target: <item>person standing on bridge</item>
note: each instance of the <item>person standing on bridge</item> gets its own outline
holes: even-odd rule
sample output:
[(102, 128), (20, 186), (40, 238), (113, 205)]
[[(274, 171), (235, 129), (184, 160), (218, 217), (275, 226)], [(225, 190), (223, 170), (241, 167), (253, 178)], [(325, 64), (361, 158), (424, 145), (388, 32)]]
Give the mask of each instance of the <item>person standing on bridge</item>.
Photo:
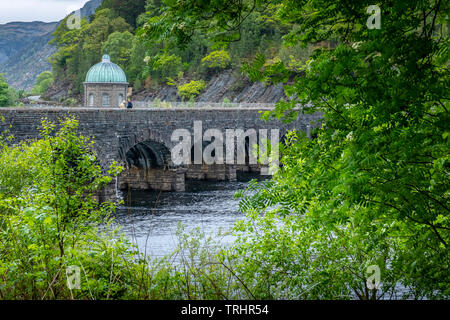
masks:
[(128, 98), (127, 110), (128, 109), (132, 109), (133, 107), (133, 105), (130, 98)]

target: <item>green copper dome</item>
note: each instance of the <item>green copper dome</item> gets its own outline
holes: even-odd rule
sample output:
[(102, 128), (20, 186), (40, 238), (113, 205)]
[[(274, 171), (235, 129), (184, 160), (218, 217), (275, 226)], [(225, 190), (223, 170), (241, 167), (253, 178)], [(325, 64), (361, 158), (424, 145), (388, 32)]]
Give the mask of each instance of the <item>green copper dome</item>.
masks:
[(93, 66), (87, 73), (85, 83), (127, 83), (126, 75), (122, 69), (117, 65), (111, 62), (109, 55), (104, 55), (101, 62)]

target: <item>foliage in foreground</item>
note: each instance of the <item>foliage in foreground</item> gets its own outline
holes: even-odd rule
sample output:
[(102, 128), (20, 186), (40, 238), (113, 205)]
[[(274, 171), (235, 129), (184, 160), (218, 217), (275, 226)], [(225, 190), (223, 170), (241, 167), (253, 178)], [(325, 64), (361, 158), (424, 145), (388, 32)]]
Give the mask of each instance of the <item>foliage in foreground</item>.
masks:
[[(292, 175), (292, 170), (299, 172), (314, 171), (318, 162), (299, 162), (298, 157), (312, 157), (320, 155), (314, 147), (315, 142), (293, 134), (283, 156), (284, 169), (278, 172), (276, 178), (261, 185), (252, 182), (250, 189), (254, 195), (241, 201), (241, 210), (248, 212), (246, 219), (239, 222), (235, 229), (236, 241), (226, 248), (219, 246), (219, 240), (204, 236), (197, 229), (188, 235), (182, 228), (178, 233), (179, 245), (173, 253), (161, 259), (146, 256), (122, 234), (110, 216), (115, 206), (110, 203), (99, 204), (95, 199), (96, 192), (121, 170), (113, 164), (106, 176), (102, 174), (92, 150), (93, 144), (77, 134), (77, 121), (69, 119), (61, 122), (59, 131), (52, 123), (43, 122), (42, 139), (12, 147), (6, 146), (7, 138), (0, 148), (0, 299), (343, 299), (448, 297), (448, 252), (444, 246), (436, 246), (433, 251), (423, 251), (422, 240), (432, 247), (436, 240), (426, 227), (399, 220), (390, 212), (379, 212), (363, 206), (353, 207), (348, 205), (328, 216), (321, 202), (308, 200), (299, 191), (312, 176)], [(81, 288), (70, 290), (67, 285), (66, 269), (72, 265), (81, 268)], [(381, 270), (381, 287), (376, 290), (368, 290), (368, 265), (378, 265)], [(325, 188), (337, 177), (316, 181), (317, 188)], [(311, 202), (304, 214), (288, 214), (293, 210), (301, 211), (306, 200)], [(279, 205), (276, 211), (266, 210), (263, 216), (258, 212), (274, 205)], [(297, 189), (292, 188), (294, 178)]]
[[(253, 275), (246, 278), (240, 276), (234, 271), (236, 263), (212, 238), (207, 238), (195, 230), (191, 237), (180, 229), (178, 249), (164, 259), (152, 259), (138, 251), (119, 230), (110, 215), (114, 210), (114, 204), (108, 202), (100, 204), (96, 201), (96, 192), (110, 181), (121, 169), (113, 164), (106, 175), (102, 173), (95, 156), (92, 142), (77, 134), (78, 122), (72, 118), (60, 122), (58, 130), (54, 124), (44, 121), (41, 133), (42, 139), (10, 147), (10, 138), (1, 138), (0, 152), (0, 299), (242, 299), (250, 299), (270, 295), (253, 293), (254, 279)], [(68, 287), (66, 271), (73, 266), (80, 267), (80, 289)]]
[[(171, 1), (164, 1), (164, 15), (157, 20), (150, 20), (146, 30), (149, 37), (185, 44), (191, 42), (197, 32), (209, 34), (219, 45), (243, 36), (241, 27), (247, 16), (266, 7), (275, 8), (275, 16), (284, 23), (297, 25), (283, 38), (286, 45), (317, 46), (306, 65), (293, 60), (291, 68), (280, 60), (267, 61), (263, 55), (257, 55), (253, 64), (245, 64), (244, 69), (253, 81), (282, 82), (289, 100), (279, 102), (273, 112), (266, 112), (265, 118), (275, 117), (289, 121), (299, 116), (298, 104), (302, 105), (305, 113), (322, 112), (323, 120), (313, 134), (315, 140), (309, 141), (303, 136), (292, 133), (283, 151), (282, 168), (271, 182), (252, 186), (253, 195), (242, 194), (241, 209), (254, 218), (241, 228), (251, 234), (242, 239), (241, 253), (246, 262), (243, 268), (257, 274), (274, 274), (272, 285), (281, 292), (302, 293), (306, 289), (313, 297), (330, 298), (358, 297), (376, 299), (404, 291), (404, 297), (423, 298), (448, 298), (450, 294), (449, 253), (450, 236), (449, 179), (449, 71), (448, 4), (442, 1), (390, 1), (380, 3), (381, 28), (369, 29), (367, 23), (370, 16), (365, 10), (374, 3), (367, 1), (260, 1), (235, 3), (231, 1), (201, 3), (189, 0), (182, 7)], [(369, 266), (380, 268), (382, 287), (378, 290), (371, 290), (367, 272)]]
[[(124, 245), (109, 251), (88, 254), (88, 248), (96, 248), (105, 238), (86, 240), (77, 253), (92, 265), (86, 273), (96, 291), (94, 298), (113, 297), (107, 293), (113, 291), (116, 297), (191, 299), (204, 298), (320, 298), (339, 299), (350, 298), (373, 299), (394, 297), (409, 298), (448, 298), (450, 294), (449, 253), (450, 231), (448, 200), (449, 193), (448, 34), (446, 27), (448, 8), (440, 1), (392, 2), (382, 6), (382, 29), (367, 30), (365, 9), (370, 2), (326, 1), (294, 2), (282, 0), (276, 16), (299, 26), (284, 38), (291, 44), (309, 44), (337, 38), (340, 44), (335, 48), (318, 48), (305, 66), (295, 63), (295, 69), (303, 74), (294, 78), (286, 93), (294, 98), (290, 102), (279, 102), (275, 111), (266, 115), (288, 120), (298, 115), (294, 108), (299, 103), (305, 105), (304, 112), (322, 111), (325, 121), (314, 133), (315, 139), (309, 140), (303, 135), (291, 133), (283, 150), (282, 167), (272, 181), (250, 186), (251, 194), (242, 193), (241, 210), (248, 213), (248, 219), (237, 226), (238, 241), (227, 251), (203, 246), (198, 239), (183, 238), (181, 264), (165, 260), (150, 265), (140, 256)], [(32, 236), (37, 239), (38, 231), (2, 232), (2, 279), (2, 297), (20, 297), (20, 285), (30, 290), (27, 296), (44, 296), (45, 290), (35, 286), (37, 270), (42, 273), (47, 292), (64, 292), (58, 269), (49, 264), (50, 276), (46, 272), (46, 261), (61, 261), (71, 251), (58, 245), (61, 235), (58, 230), (51, 242), (38, 241), (37, 250), (52, 248), (35, 271), (29, 262), (33, 241), (8, 235)], [(3, 214), (1, 228), (18, 228), (35, 224), (37, 213), (52, 212), (50, 224), (57, 221), (72, 196), (65, 192), (59, 201), (51, 201), (52, 190), (34, 186), (40, 171), (27, 163), (27, 170), (11, 182), (19, 182), (27, 176), (32, 182), (27, 190), (2, 199)], [(233, 0), (200, 5), (192, 0), (185, 6), (168, 7), (165, 14), (147, 28), (159, 28), (167, 37), (169, 28), (183, 26), (176, 35), (185, 43), (196, 30), (211, 24), (217, 32), (222, 27), (242, 24), (240, 11), (249, 8), (233, 7)], [(254, 80), (286, 81), (293, 76), (281, 61), (267, 62), (259, 55), (254, 63), (245, 67)], [(370, 289), (376, 282), (369, 271), (371, 266), (379, 267), (381, 287)], [(38, 210), (26, 210), (38, 196), (45, 200)], [(85, 282), (77, 297), (90, 298), (89, 287)], [(217, 18), (215, 5), (225, 6), (226, 10)], [(10, 159), (1, 162), (5, 169), (15, 163)], [(24, 198), (26, 205), (7, 206)], [(43, 181), (52, 177), (46, 169)], [(54, 283), (61, 283), (58, 290), (52, 288)], [(204, 16), (217, 20), (210, 24)], [(83, 237), (72, 229), (78, 240)], [(43, 168), (53, 168), (49, 161)], [(12, 224), (17, 216), (23, 220)], [(25, 282), (31, 274), (33, 281)]]
[[(102, 186), (111, 181), (111, 176), (103, 176), (93, 154), (88, 150), (91, 146), (85, 138), (78, 137), (76, 132), (77, 122), (73, 119), (61, 123), (61, 129), (53, 136), (55, 125), (44, 122), (41, 134), (43, 139), (10, 147), (3, 142), (0, 147), (0, 299), (45, 299), (68, 298), (76, 296), (76, 292), (70, 292), (66, 285), (66, 267), (73, 265), (80, 266), (84, 270), (89, 288), (89, 295), (97, 297), (116, 295), (117, 286), (107, 286), (111, 281), (106, 276), (115, 261), (114, 269), (119, 272), (121, 264), (113, 252), (125, 254), (127, 250), (120, 238), (114, 241), (111, 234), (107, 234), (98, 229), (97, 221), (111, 211), (111, 205), (107, 203), (100, 205), (94, 200), (95, 192)], [(111, 166), (109, 174), (117, 174), (118, 168)]]

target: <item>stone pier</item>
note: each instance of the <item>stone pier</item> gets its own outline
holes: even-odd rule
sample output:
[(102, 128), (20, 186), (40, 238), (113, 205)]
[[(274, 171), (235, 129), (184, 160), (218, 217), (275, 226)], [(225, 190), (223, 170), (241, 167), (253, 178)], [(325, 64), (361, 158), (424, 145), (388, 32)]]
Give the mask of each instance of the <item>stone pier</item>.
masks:
[(187, 166), (186, 179), (195, 180), (204, 180), (227, 181), (236, 181), (236, 165), (214, 164), (210, 165), (204, 164), (192, 164)]
[(153, 168), (145, 169), (143, 168), (131, 168), (125, 171), (118, 177), (118, 188), (121, 190), (133, 189), (138, 190), (151, 190), (174, 191), (185, 191), (185, 178), (186, 168), (180, 168), (173, 169)]

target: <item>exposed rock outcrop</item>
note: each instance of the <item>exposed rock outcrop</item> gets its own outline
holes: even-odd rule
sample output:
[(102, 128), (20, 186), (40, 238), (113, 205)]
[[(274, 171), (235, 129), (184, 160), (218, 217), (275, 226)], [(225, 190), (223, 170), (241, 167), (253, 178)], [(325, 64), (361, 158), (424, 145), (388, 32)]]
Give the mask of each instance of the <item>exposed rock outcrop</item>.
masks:
[[(282, 85), (272, 85), (268, 86), (261, 83), (253, 83), (241, 76), (236, 77), (230, 69), (212, 77), (203, 92), (197, 97), (196, 101), (203, 102), (222, 102), (226, 99), (238, 103), (242, 102), (251, 103), (274, 103), (285, 97)], [(133, 95), (133, 100), (144, 101), (152, 101), (156, 99), (164, 101), (181, 101), (181, 97), (177, 93), (177, 87), (165, 85), (157, 89), (147, 90), (141, 90)]]

